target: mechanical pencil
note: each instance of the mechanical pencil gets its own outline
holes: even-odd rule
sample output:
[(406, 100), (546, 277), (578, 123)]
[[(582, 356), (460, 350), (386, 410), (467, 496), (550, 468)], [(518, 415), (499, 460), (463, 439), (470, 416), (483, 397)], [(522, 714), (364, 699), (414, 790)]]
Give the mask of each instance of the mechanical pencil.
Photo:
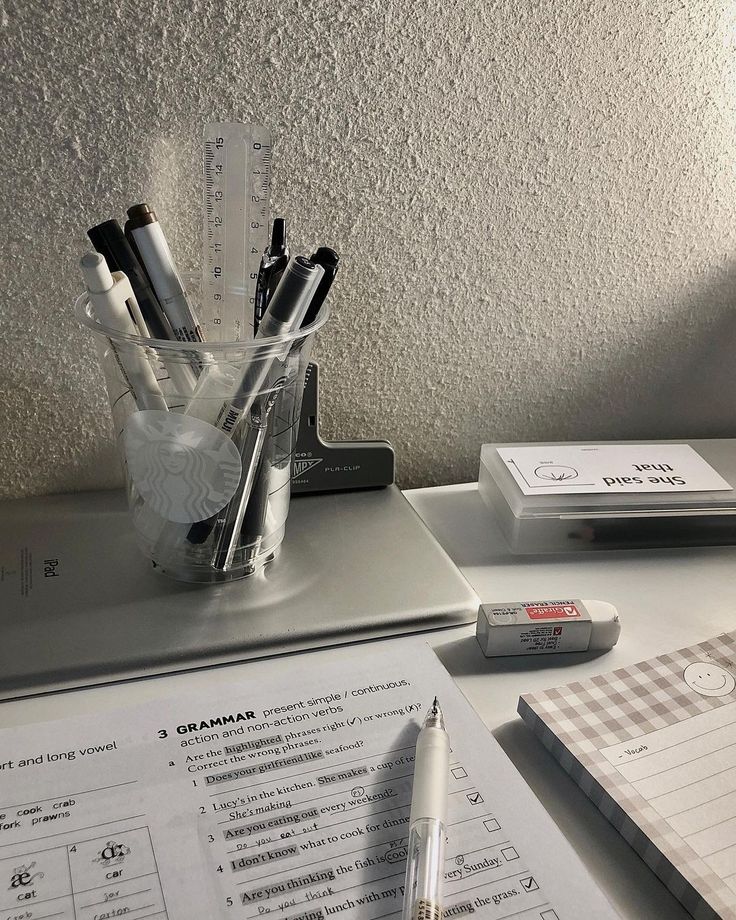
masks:
[(246, 555), (246, 561), (250, 562), (259, 554), (265, 530), (265, 525), (268, 508), (269, 489), (271, 466), (271, 439), (274, 422), (273, 412), (268, 416), (267, 431), (250, 497), (243, 520), (241, 533)]
[(450, 745), (439, 703), (436, 696), (417, 738), (409, 829), (409, 836), (402, 920), (442, 920), (442, 887), (444, 872)]
[(268, 346), (268, 340), (298, 330), (324, 270), (300, 255), (291, 259), (258, 329), (256, 339), (262, 347), (244, 368), (241, 378), (226, 399), (220, 403), (211, 396), (223, 382), (219, 377), (211, 375), (211, 367), (205, 367), (185, 413), (198, 416), (234, 439), (240, 450), (245, 474), (243, 480), (244, 486), (218, 516), (184, 527), (167, 521), (157, 542), (157, 553), (163, 560), (186, 539), (193, 544), (200, 544), (206, 541), (217, 523), (232, 520), (230, 504), (240, 502), (246, 507), (253, 484), (253, 472), (258, 463), (260, 446), (256, 440), (245, 437), (238, 429), (258, 399), (267, 400), (269, 393), (283, 386), (282, 364), (289, 352), (290, 342)]
[[(274, 397), (286, 382), (284, 375), (279, 373), (283, 359), (287, 357), (290, 345), (276, 348), (248, 364), (234, 394), (224, 402), (212, 424), (238, 441), (242, 439), (241, 452), (244, 472), (243, 487), (230, 502), (241, 502), (237, 526), (232, 532), (234, 542), (238, 540), (244, 511), (250, 497), (255, 469), (259, 460), (263, 439), (240, 438), (237, 431), (242, 418), (251, 411), (257, 400), (263, 400), (266, 417), (272, 406)], [(256, 340), (266, 339), (294, 331), (299, 328), (306, 310), (322, 277), (323, 269), (300, 255), (291, 260), (265, 313), (256, 335)], [(187, 538), (192, 542), (201, 542), (206, 529), (199, 523), (191, 528)], [(226, 522), (235, 520), (228, 507), (223, 516)], [(227, 558), (232, 560), (232, 542), (227, 550)], [(197, 403), (196, 392), (192, 402)]]
[[(325, 270), (301, 255), (291, 259), (269, 304), (256, 334), (257, 341), (287, 334), (299, 329), (305, 313)], [(233, 395), (222, 404), (212, 424), (224, 432), (231, 434), (245, 413), (249, 411), (255, 399), (264, 393), (270, 376), (284, 358), (288, 355), (289, 343), (282, 347), (277, 346), (248, 363)], [(196, 391), (192, 398), (193, 403), (197, 402)]]
[[(272, 424), (272, 410), (281, 388), (276, 384), (266, 399), (257, 401), (252, 408), (250, 421), (240, 429), (245, 442), (241, 451), (244, 461), (244, 467), (239, 490), (229, 503), (223, 521), (218, 516), (219, 533), (217, 537), (213, 563), (215, 569), (226, 571), (232, 566), (235, 554), (245, 535), (243, 530), (246, 514), (249, 510), (249, 525), (253, 526), (263, 513), (264, 518), (268, 491), (268, 478), (264, 474), (264, 464), (268, 466), (265, 454), (267, 441)], [(260, 544), (262, 532), (252, 539)], [(251, 559), (257, 552), (257, 546), (254, 551), (248, 553)], [(249, 458), (246, 468), (244, 459)]]

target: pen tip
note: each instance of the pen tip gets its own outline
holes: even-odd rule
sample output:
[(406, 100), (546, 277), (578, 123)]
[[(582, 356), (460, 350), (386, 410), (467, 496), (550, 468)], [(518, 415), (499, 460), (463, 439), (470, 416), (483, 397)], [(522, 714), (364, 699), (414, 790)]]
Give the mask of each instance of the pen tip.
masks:
[(445, 728), (444, 717), (437, 697), (435, 697), (427, 714), (424, 723), (424, 727), (437, 727), (444, 730)]

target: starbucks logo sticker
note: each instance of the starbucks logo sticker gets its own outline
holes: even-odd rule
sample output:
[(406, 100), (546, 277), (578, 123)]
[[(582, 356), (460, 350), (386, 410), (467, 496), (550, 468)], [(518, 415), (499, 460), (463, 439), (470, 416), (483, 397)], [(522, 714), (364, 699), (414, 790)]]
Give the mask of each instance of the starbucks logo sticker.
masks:
[(138, 492), (156, 513), (168, 520), (181, 523), (192, 523), (209, 518), (222, 509), (234, 495), (240, 480), (242, 467), (239, 452), (230, 438), (206, 422), (186, 415), (158, 410), (145, 410), (134, 413), (126, 424), (123, 433), (123, 443), (129, 474)]

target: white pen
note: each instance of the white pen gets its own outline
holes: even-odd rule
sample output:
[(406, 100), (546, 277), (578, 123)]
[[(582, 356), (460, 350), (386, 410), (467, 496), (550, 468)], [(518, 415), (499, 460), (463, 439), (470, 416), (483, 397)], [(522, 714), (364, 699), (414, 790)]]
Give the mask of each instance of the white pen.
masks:
[(450, 744), (439, 703), (436, 696), (417, 738), (409, 829), (409, 837), (402, 920), (442, 920), (442, 887), (444, 872)]
[[(140, 335), (128, 305), (130, 304), (133, 315), (138, 316), (140, 311), (129, 281), (123, 272), (110, 272), (104, 256), (97, 252), (88, 252), (81, 258), (80, 265), (95, 315), (102, 325), (112, 330), (131, 335)], [(157, 409), (168, 411), (168, 407), (152, 367), (137, 344), (119, 346), (109, 338), (110, 345), (121, 373), (139, 409)]]

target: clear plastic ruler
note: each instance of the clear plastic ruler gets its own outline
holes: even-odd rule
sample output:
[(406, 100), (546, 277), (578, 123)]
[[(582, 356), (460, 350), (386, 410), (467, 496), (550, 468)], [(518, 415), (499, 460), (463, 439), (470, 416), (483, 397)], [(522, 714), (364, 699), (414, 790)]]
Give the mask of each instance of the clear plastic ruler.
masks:
[(256, 284), (261, 258), (268, 242), (269, 201), (272, 153), (271, 135), (265, 127), (226, 123), (216, 123), (206, 126), (204, 144), (204, 230), (203, 239), (202, 324), (208, 341), (240, 341), (254, 337), (253, 318)]

